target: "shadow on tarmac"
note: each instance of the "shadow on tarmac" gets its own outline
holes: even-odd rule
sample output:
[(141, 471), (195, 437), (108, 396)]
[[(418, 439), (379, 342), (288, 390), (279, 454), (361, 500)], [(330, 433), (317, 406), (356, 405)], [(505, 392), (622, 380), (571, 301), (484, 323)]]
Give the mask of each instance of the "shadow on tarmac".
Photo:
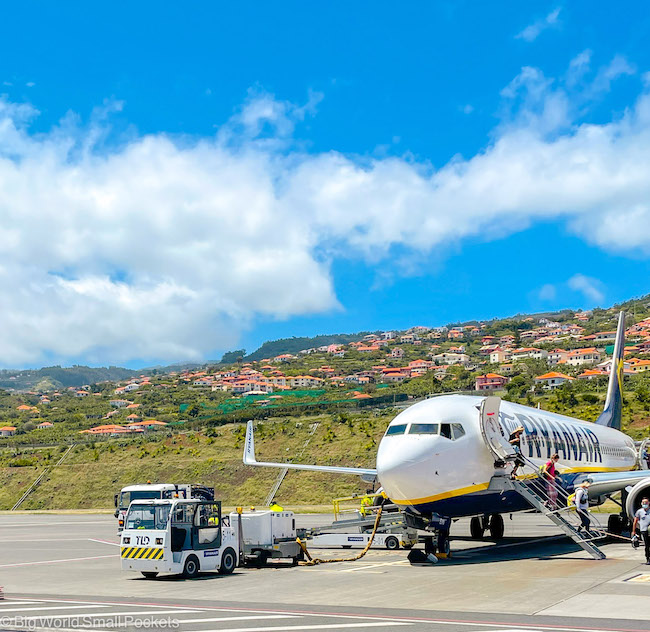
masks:
[[(503, 562), (530, 559), (561, 560), (569, 559), (566, 556), (582, 550), (579, 546), (567, 537), (560, 535), (554, 535), (534, 539), (522, 537), (515, 537), (505, 538), (497, 544), (476, 547), (457, 551), (453, 551), (453, 541), (468, 540), (468, 538), (455, 538), (452, 542), (452, 557), (445, 559), (439, 560), (439, 564), (444, 566), (457, 565), (482, 564), (489, 562)], [(585, 561), (592, 561), (592, 558), (585, 553)], [(578, 563), (581, 558), (570, 558)]]

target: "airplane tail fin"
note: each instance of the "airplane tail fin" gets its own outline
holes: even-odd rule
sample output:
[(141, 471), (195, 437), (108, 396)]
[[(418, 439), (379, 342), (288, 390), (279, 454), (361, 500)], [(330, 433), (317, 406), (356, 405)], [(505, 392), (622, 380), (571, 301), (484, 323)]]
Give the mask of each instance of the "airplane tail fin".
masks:
[(610, 371), (607, 394), (604, 409), (596, 421), (597, 424), (614, 428), (620, 431), (621, 425), (622, 404), (623, 396), (623, 379), (625, 336), (625, 312), (620, 311)]

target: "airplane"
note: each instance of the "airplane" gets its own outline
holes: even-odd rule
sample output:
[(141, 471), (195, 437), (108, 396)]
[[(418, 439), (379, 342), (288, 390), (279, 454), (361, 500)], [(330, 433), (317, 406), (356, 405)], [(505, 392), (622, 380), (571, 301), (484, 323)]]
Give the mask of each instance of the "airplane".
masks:
[(521, 452), (531, 466), (540, 467), (556, 452), (559, 456), (559, 484), (569, 493), (585, 480), (590, 481), (589, 495), (591, 504), (601, 504), (614, 493), (622, 491), (621, 514), (609, 516), (608, 532), (620, 534), (640, 504), (643, 497), (650, 495), (650, 474), (644, 454), (646, 442), (638, 450), (633, 439), (621, 431), (625, 313), (620, 311), (604, 409), (595, 423), (490, 397), (453, 394), (435, 396), (410, 406), (391, 421), (378, 447), (375, 469), (256, 461), (252, 420), (248, 421), (243, 460), (245, 465), (360, 475), (364, 481), (378, 483), (387, 498), (401, 509), (409, 526), (434, 533), (437, 537), (437, 546), (425, 540), (425, 551), (448, 550), (450, 521), (462, 517), (472, 517), (470, 527), (473, 538), (482, 538), (487, 528), (494, 539), (502, 538), (504, 529), (503, 515), (532, 508), (517, 490), (490, 489), (490, 482), (496, 474), (512, 466), (512, 448), (508, 442), (509, 434), (522, 425)]

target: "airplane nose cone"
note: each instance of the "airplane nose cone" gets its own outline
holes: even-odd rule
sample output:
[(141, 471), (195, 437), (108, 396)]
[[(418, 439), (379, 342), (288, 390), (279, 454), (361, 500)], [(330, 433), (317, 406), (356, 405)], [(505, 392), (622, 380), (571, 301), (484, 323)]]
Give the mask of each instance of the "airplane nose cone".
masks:
[(378, 478), (387, 495), (395, 501), (404, 500), (415, 498), (422, 490), (422, 484), (427, 483), (429, 488), (434, 483), (437, 476), (436, 464), (439, 460), (436, 448), (436, 437), (413, 437), (403, 436), (382, 440), (379, 447), (377, 457), (377, 466)]

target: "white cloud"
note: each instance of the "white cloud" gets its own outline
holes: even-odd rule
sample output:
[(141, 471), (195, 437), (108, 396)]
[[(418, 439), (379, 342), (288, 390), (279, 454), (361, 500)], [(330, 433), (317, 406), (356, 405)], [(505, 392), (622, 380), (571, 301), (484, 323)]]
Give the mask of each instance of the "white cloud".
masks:
[(569, 86), (572, 86), (579, 82), (590, 69), (591, 63), (592, 51), (589, 49), (585, 49), (571, 60), (568, 68), (566, 81)]
[(602, 284), (599, 280), (580, 274), (576, 274), (568, 280), (569, 288), (582, 294), (586, 300), (593, 304), (600, 304), (604, 299), (604, 295), (602, 291)]
[(523, 39), (528, 42), (532, 42), (545, 30), (558, 25), (558, 19), (562, 8), (556, 8), (543, 18), (537, 20), (523, 29), (522, 31), (518, 33), (515, 37), (519, 39)]
[[(486, 148), (467, 160), (457, 158), (437, 170), (410, 157), (361, 157), (332, 152), (308, 155), (291, 140), (295, 124), (313, 110), (317, 95), (301, 107), (257, 93), (214, 138), (196, 141), (162, 135), (133, 136), (119, 146), (105, 147), (107, 113), (120, 105), (108, 103), (86, 128), (70, 116), (48, 133), (31, 134), (28, 123), (38, 114), (31, 106), (0, 101), (0, 356), (3, 366), (79, 359), (100, 362), (161, 361), (203, 357), (211, 350), (234, 346), (240, 331), (256, 318), (281, 318), (338, 309), (328, 263), (334, 258), (363, 258), (397, 271), (426, 253), (443, 254), (469, 236), (495, 240), (539, 221), (564, 221), (572, 231), (601, 247), (626, 253), (650, 253), (650, 95), (643, 93), (622, 118), (600, 125), (576, 123), (572, 97), (566, 88), (534, 69), (526, 69), (503, 92), (509, 114)], [(603, 293), (594, 280), (578, 275), (571, 286), (593, 302), (600, 302)], [(407, 255), (397, 261), (394, 248)]]
[(628, 62), (624, 56), (616, 54), (609, 64), (600, 69), (592, 85), (592, 90), (596, 92), (609, 92), (612, 82), (618, 78), (635, 74), (636, 70), (634, 66)]
[(554, 301), (557, 297), (557, 291), (555, 285), (551, 284), (544, 284), (539, 290), (538, 294), (538, 298), (543, 301), (547, 302)]

